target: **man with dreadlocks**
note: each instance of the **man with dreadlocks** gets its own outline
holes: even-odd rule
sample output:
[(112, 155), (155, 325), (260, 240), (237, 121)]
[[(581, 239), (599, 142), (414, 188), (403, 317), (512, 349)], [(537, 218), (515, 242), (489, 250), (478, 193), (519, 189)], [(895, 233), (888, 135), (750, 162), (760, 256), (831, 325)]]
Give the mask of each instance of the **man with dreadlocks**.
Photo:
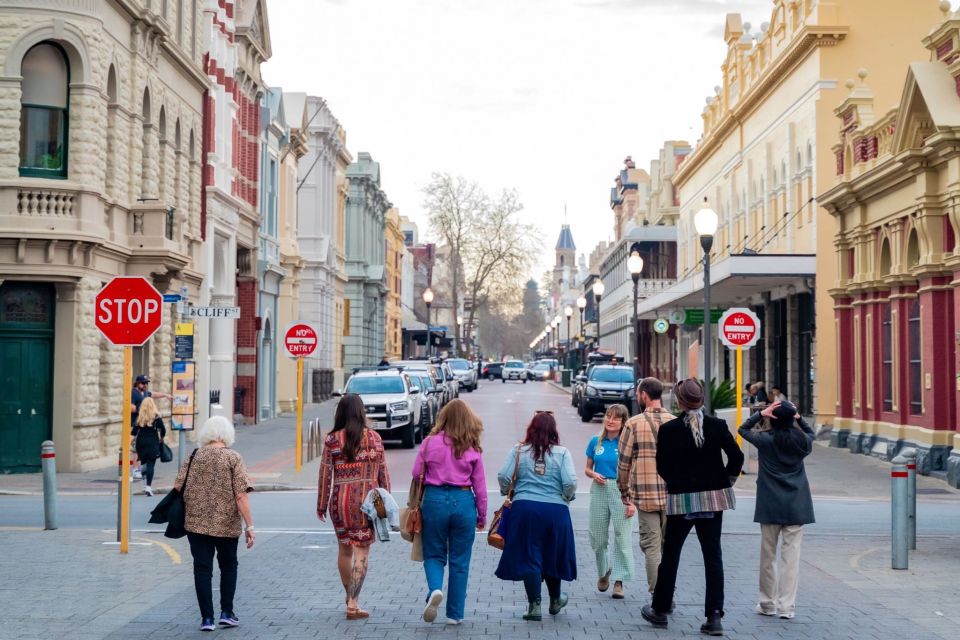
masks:
[[(681, 416), (663, 424), (658, 431), (656, 459), (658, 473), (664, 480), (667, 490), (667, 519), (662, 557), (652, 603), (642, 608), (641, 615), (656, 628), (666, 628), (673, 598), (682, 547), (691, 529), (696, 529), (703, 557), (706, 583), (705, 604), (706, 621), (701, 628), (702, 633), (716, 636), (723, 635), (724, 576), (721, 546), (722, 512), (736, 507), (732, 486), (741, 471), (744, 458), (725, 421), (705, 414), (703, 409), (704, 389), (699, 380), (690, 378), (676, 383), (674, 393)], [(724, 465), (722, 453), (726, 453), (727, 461)]]

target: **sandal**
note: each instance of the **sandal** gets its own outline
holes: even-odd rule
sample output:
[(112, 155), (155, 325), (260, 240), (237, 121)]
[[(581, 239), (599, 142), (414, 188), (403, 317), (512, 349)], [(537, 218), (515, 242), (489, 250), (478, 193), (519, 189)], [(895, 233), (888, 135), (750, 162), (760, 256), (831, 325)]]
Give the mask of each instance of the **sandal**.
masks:
[(358, 607), (354, 608), (347, 608), (346, 613), (346, 618), (349, 620), (354, 620), (365, 619), (369, 617), (369, 612), (363, 610)]

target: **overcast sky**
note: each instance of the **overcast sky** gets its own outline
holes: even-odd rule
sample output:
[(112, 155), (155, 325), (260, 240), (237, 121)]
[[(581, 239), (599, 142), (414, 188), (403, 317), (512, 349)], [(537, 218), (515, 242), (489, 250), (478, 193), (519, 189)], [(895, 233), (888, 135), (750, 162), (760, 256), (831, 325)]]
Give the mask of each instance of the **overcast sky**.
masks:
[(612, 236), (613, 218), (609, 206), (609, 190), (626, 154), (646, 170), (665, 139), (685, 139), (694, 144), (701, 133), (704, 99), (720, 81), (720, 65), (727, 50), (722, 38), (725, 14), (738, 11), (755, 29), (770, 18), (771, 0), (267, 0), (273, 55), (262, 71), (267, 84), (324, 97), (346, 129), (350, 152), (369, 151), (381, 165), (383, 188), (395, 206), (428, 233), (421, 190), (434, 171), (444, 171), (474, 179), (490, 191), (516, 187), (526, 208), (522, 216), (541, 230), (546, 250), (532, 274), (536, 278), (553, 263), (553, 250), (566, 209), (578, 252), (589, 254), (598, 242)]

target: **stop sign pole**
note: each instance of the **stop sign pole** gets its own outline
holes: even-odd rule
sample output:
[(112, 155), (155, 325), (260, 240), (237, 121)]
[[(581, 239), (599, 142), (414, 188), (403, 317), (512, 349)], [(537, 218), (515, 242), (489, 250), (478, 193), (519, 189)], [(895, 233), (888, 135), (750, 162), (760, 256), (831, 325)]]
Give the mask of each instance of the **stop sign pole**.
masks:
[[(736, 350), (736, 422), (738, 426), (742, 423), (742, 350), (754, 346), (759, 339), (761, 326), (758, 316), (748, 308), (731, 308), (721, 315), (719, 321), (721, 341), (727, 346)], [(742, 447), (742, 439), (738, 432), (736, 437), (738, 445)]]
[(303, 358), (312, 355), (318, 346), (318, 338), (316, 330), (308, 324), (303, 322), (294, 322), (287, 327), (284, 333), (283, 343), (288, 355), (296, 360), (297, 366), (297, 394), (296, 419), (295, 471), (298, 473), (302, 470), (303, 448), (302, 413), (303, 409)]
[(159, 328), (162, 322), (162, 296), (144, 277), (118, 276), (109, 281), (95, 297), (95, 324), (104, 337), (115, 346), (123, 346), (123, 380), (121, 404), (122, 412), (122, 430), (120, 436), (120, 491), (118, 495), (118, 507), (119, 517), (117, 534), (121, 554), (128, 554), (130, 535), (131, 466), (131, 445), (129, 441), (131, 428), (132, 360), (132, 346), (142, 346)]

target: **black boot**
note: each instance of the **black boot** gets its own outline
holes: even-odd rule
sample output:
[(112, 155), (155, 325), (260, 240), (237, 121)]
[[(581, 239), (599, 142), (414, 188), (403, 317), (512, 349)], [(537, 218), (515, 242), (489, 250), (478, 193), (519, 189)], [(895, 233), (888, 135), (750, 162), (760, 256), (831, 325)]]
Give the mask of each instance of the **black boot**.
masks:
[(668, 625), (668, 619), (666, 615), (658, 612), (653, 609), (652, 605), (644, 605), (641, 610), (641, 615), (643, 619), (648, 621), (654, 628), (666, 629)]
[(701, 633), (712, 636), (721, 636), (724, 634), (721, 622), (722, 614), (720, 613), (712, 613), (707, 618), (706, 622), (701, 627)]

